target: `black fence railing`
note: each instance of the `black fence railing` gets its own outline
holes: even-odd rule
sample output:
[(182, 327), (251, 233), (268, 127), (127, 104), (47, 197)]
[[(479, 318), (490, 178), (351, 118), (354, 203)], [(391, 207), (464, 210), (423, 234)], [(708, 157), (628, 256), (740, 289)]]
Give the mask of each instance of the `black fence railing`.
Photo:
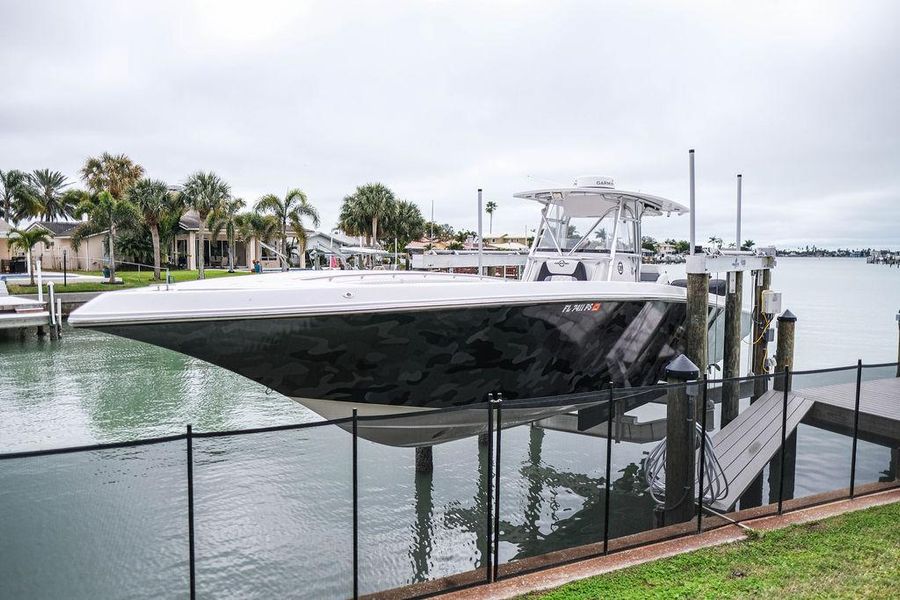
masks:
[[(479, 552), (482, 566), (466, 577), (449, 577), (445, 580), (411, 584), (393, 595), (413, 597), (458, 589), (596, 556), (676, 536), (697, 534), (714, 527), (758, 516), (767, 505), (769, 514), (782, 514), (788, 501), (796, 499), (794, 477), (796, 472), (798, 423), (789, 423), (791, 399), (804, 394), (821, 397), (835, 409), (852, 413), (849, 428), (843, 417), (812, 415), (813, 424), (842, 432), (850, 439), (848, 485), (806, 494), (806, 505), (896, 486), (900, 465), (893, 464), (883, 487), (859, 489), (857, 463), (860, 440), (872, 439), (881, 444), (893, 444), (876, 427), (878, 419), (897, 419), (900, 412), (900, 394), (880, 399), (870, 411), (863, 410), (868, 381), (891, 379), (898, 363), (864, 365), (860, 359), (855, 366), (771, 374), (729, 379), (707, 379), (635, 388), (608, 386), (596, 391), (560, 397), (503, 400), (499, 394), (478, 405), (447, 408), (428, 412), (429, 417), (458, 421), (461, 415), (475, 416), (486, 443), (487, 459), (481, 483), (484, 536)], [(603, 494), (602, 536), (568, 547), (564, 544), (502, 562), (501, 541), (504, 515), (516, 511), (501, 494), (504, 477), (510, 477), (503, 468), (504, 431), (528, 425), (535, 413), (571, 416), (574, 410), (593, 417), (592, 421), (569, 426), (540, 421), (537, 426), (606, 439), (601, 479), (584, 478), (591, 493)], [(676, 523), (666, 520), (671, 500), (655, 507), (657, 527), (611, 535), (611, 526), (616, 488), (630, 486), (639, 490), (644, 482), (624, 476), (614, 482), (614, 444), (622, 440), (624, 427), (636, 426), (624, 413), (648, 404), (664, 404), (671, 391), (684, 392), (698, 404), (696, 412), (699, 429), (696, 467), (692, 467), (697, 481), (694, 518)], [(349, 432), (352, 505), (351, 536), (352, 597), (360, 597), (360, 544), (360, 498), (359, 439), (378, 428), (403, 426), (423, 417), (421, 412), (382, 416), (359, 416), (354, 408), (353, 416), (334, 420), (227, 431), (195, 432), (188, 424), (185, 433), (130, 441), (0, 454), (0, 468), (6, 461), (186, 441), (186, 467), (189, 588), (191, 598), (197, 596), (197, 556), (195, 548), (195, 448), (197, 440), (338, 426)], [(723, 477), (705, 467), (712, 452), (722, 453), (725, 476), (734, 468), (734, 482), (747, 475), (738, 469), (734, 440), (730, 447), (720, 426), (721, 444), (708, 445), (709, 417), (725, 389), (736, 389), (748, 382), (762, 383), (777, 408), (742, 426), (759, 433), (759, 444), (776, 450), (767, 462), (770, 503), (762, 502), (764, 483), (762, 469), (739, 499), (719, 507), (723, 499), (705, 498), (709, 476)], [(841, 372), (855, 375), (855, 380), (834, 384), (833, 376)], [(646, 473), (646, 465), (632, 461), (632, 466), (618, 471)], [(873, 432), (863, 431), (861, 416), (870, 424)], [(777, 433), (765, 426), (766, 422), (777, 425)], [(891, 449), (900, 447), (899, 437)]]

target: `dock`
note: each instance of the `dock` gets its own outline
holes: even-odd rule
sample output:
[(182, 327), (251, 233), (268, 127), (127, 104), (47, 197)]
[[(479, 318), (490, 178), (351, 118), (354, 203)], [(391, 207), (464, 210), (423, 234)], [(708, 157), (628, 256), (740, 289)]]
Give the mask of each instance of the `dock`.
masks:
[[(771, 390), (766, 392), (711, 438), (712, 448), (722, 467), (729, 485), (728, 494), (710, 507), (718, 511), (728, 511), (760, 475), (767, 464), (776, 456), (781, 444), (783, 391)], [(788, 393), (788, 413), (786, 435), (791, 435), (801, 423), (849, 436), (853, 436), (856, 382), (795, 390)], [(892, 448), (900, 447), (900, 378), (885, 378), (862, 382), (860, 392), (859, 438), (874, 443)], [(666, 438), (666, 419), (640, 422), (633, 416), (619, 414), (612, 427), (614, 441), (649, 443)], [(579, 416), (575, 413), (559, 415), (535, 422), (534, 426), (546, 429), (596, 437), (606, 437), (609, 430), (606, 421), (608, 409), (602, 422), (586, 429), (579, 427)], [(712, 403), (721, 401), (721, 388), (709, 388), (707, 422), (712, 432)], [(638, 403), (666, 403), (665, 394), (645, 392)], [(753, 381), (742, 382), (740, 396), (749, 397), (753, 391)]]
[(22, 297), (9, 295), (5, 282), (0, 281), (0, 329), (20, 329), (30, 327), (38, 327), (47, 325), (50, 320), (50, 313), (45, 307), (45, 303)]
[[(778, 451), (781, 445), (782, 411), (785, 392), (773, 390), (765, 393), (712, 438), (712, 448), (724, 471), (728, 486), (728, 494), (713, 505), (713, 509), (725, 511), (730, 509), (755, 480)], [(789, 391), (786, 430), (788, 435), (793, 432), (812, 407), (813, 403), (808, 396)]]
[[(859, 438), (870, 442), (894, 448), (900, 446), (900, 378), (895, 377), (862, 382), (860, 397)], [(814, 402), (812, 409), (804, 420), (807, 424), (846, 435), (853, 435), (856, 383), (845, 383), (801, 390), (802, 393)]]

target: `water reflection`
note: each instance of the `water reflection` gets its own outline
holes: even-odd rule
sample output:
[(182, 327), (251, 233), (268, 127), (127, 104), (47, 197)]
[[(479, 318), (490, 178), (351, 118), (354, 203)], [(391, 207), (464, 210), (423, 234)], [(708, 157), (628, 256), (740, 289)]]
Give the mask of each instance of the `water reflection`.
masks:
[[(528, 439), (523, 458), (515, 472), (503, 471), (501, 475), (501, 512), (499, 538), (502, 547), (501, 560), (516, 560), (581, 545), (602, 541), (604, 533), (605, 478), (565, 470), (541, 460), (546, 433), (543, 428), (526, 426)], [(646, 493), (641, 465), (632, 462), (617, 470), (612, 485), (612, 503), (610, 507), (611, 535), (619, 536), (644, 530), (652, 527), (652, 501)], [(479, 489), (472, 509), (453, 505), (447, 508), (448, 519), (463, 525), (478, 538), (478, 549), (485, 549), (485, 475), (487, 452), (486, 446), (479, 446)], [(426, 574), (416, 570), (416, 581), (426, 578)], [(484, 565), (483, 552), (479, 567)], [(504, 440), (512, 437), (504, 432)], [(578, 504), (578, 509), (568, 508)], [(504, 467), (508, 464), (504, 457)]]
[(415, 473), (415, 509), (416, 517), (413, 526), (413, 543), (408, 550), (413, 573), (413, 582), (425, 581), (430, 570), (429, 565), (429, 559), (432, 554), (432, 541), (434, 530), (433, 473)]

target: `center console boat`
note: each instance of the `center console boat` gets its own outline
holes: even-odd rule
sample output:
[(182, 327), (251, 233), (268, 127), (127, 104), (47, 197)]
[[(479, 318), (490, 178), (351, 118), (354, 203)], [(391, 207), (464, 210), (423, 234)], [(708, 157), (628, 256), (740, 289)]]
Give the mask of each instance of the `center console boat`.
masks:
[[(596, 391), (612, 381), (618, 386), (643, 386), (658, 382), (667, 363), (684, 349), (686, 289), (664, 283), (640, 261), (641, 220), (646, 217), (685, 214), (687, 209), (679, 203), (643, 193), (618, 190), (608, 178), (579, 178), (573, 186), (521, 192), (516, 197), (541, 203), (541, 220), (521, 280), (425, 271), (297, 271), (163, 285), (103, 294), (72, 313), (69, 323), (167, 348), (224, 367), (298, 401), (325, 418), (347, 417), (355, 407), (361, 416), (403, 414), (398, 418), (360, 422), (359, 436), (381, 443), (400, 446), (434, 445), (484, 431), (487, 394), (498, 393), (506, 400), (555, 397)], [(527, 422), (578, 408), (558, 403), (503, 409), (504, 425)], [(710, 332), (717, 326), (722, 307), (710, 299)], [(719, 360), (711, 343), (711, 363)], [(431, 414), (444, 407), (461, 409)]]

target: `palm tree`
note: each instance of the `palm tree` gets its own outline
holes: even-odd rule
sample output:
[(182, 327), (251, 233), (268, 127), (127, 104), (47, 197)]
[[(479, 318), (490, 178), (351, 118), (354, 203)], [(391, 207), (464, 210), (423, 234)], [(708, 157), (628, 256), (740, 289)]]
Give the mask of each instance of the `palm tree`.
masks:
[(20, 248), (26, 253), (29, 266), (30, 282), (31, 287), (35, 285), (34, 274), (35, 269), (33, 260), (32, 251), (33, 247), (38, 243), (49, 243), (51, 239), (47, 231), (42, 228), (37, 228), (30, 230), (22, 230), (15, 228), (10, 231), (10, 235), (8, 240), (10, 248)]
[(403, 248), (411, 241), (421, 238), (425, 230), (425, 221), (420, 210), (416, 204), (405, 200), (401, 200), (394, 203), (393, 209), (383, 223), (382, 227), (385, 235), (396, 239), (399, 247)]
[(221, 232), (225, 231), (228, 246), (229, 260), (229, 272), (234, 272), (235, 236), (241, 225), (242, 220), (239, 211), (247, 205), (243, 200), (239, 198), (227, 200), (219, 207), (209, 215), (206, 221), (206, 228), (210, 230), (211, 240), (215, 241)]
[(124, 154), (113, 155), (106, 151), (98, 157), (89, 157), (80, 171), (82, 179), (93, 194), (106, 190), (114, 199), (121, 200), (126, 193), (144, 174), (144, 168)]
[(349, 204), (356, 219), (363, 218), (371, 224), (371, 244), (378, 245), (379, 221), (388, 218), (394, 208), (396, 199), (392, 191), (381, 183), (370, 183), (362, 186), (358, 186), (353, 195), (345, 197), (344, 203)]
[(205, 279), (205, 254), (204, 225), (210, 214), (220, 208), (226, 200), (230, 198), (231, 190), (229, 185), (213, 172), (204, 172), (198, 171), (190, 176), (184, 183), (182, 194), (186, 205), (197, 211), (200, 223), (198, 230), (199, 254), (197, 258), (199, 279)]
[(254, 238), (254, 256), (261, 257), (261, 243), (270, 241), (279, 231), (279, 224), (276, 218), (271, 215), (263, 215), (253, 212), (238, 215), (238, 231), (240, 236), (246, 241)]
[(493, 214), (498, 206), (496, 202), (492, 201), (488, 201), (485, 205), (485, 211), (489, 216), (489, 234), (492, 234), (492, 222)]
[(756, 243), (752, 240), (748, 239), (743, 242), (740, 249), (744, 251), (748, 251), (752, 250)]
[(109, 192), (104, 190), (93, 196), (82, 193), (82, 201), (75, 207), (75, 214), (79, 216), (87, 215), (90, 220), (77, 226), (73, 234), (73, 246), (77, 247), (83, 238), (89, 235), (106, 230), (107, 234), (109, 257), (109, 284), (115, 283), (115, 255), (117, 232), (119, 227), (127, 227), (131, 226), (140, 219), (139, 213), (133, 204), (126, 199), (118, 199)]
[(4, 172), (0, 170), (0, 199), (2, 199), (2, 211), (0, 215), (12, 225), (16, 225), (20, 219), (38, 215), (41, 207), (31, 186), (29, 175), (24, 172), (14, 169)]
[(346, 235), (365, 237), (366, 243), (369, 244), (371, 235), (370, 222), (364, 211), (364, 207), (353, 195), (344, 197), (338, 220), (338, 226)]
[(34, 170), (28, 177), (30, 185), (36, 200), (39, 204), (39, 215), (46, 220), (53, 220), (59, 218), (71, 218), (73, 207), (64, 191), (71, 183), (67, 181), (67, 177), (60, 172), (47, 169)]
[(165, 182), (146, 178), (138, 181), (127, 193), (127, 198), (136, 208), (142, 221), (150, 231), (153, 248), (154, 280), (161, 280), (161, 259), (160, 224), (171, 208), (172, 202), (172, 197)]
[(319, 227), (319, 218), (318, 211), (309, 202), (305, 193), (297, 187), (288, 191), (283, 199), (273, 194), (268, 194), (259, 199), (254, 207), (257, 212), (271, 214), (276, 218), (280, 226), (281, 244), (283, 271), (288, 269), (287, 259), (289, 255), (287, 240), (287, 233), (289, 224), (295, 237), (301, 262), (301, 267), (305, 268), (305, 250), (307, 241), (306, 230), (303, 224), (303, 220), (306, 216), (311, 219), (314, 227)]

